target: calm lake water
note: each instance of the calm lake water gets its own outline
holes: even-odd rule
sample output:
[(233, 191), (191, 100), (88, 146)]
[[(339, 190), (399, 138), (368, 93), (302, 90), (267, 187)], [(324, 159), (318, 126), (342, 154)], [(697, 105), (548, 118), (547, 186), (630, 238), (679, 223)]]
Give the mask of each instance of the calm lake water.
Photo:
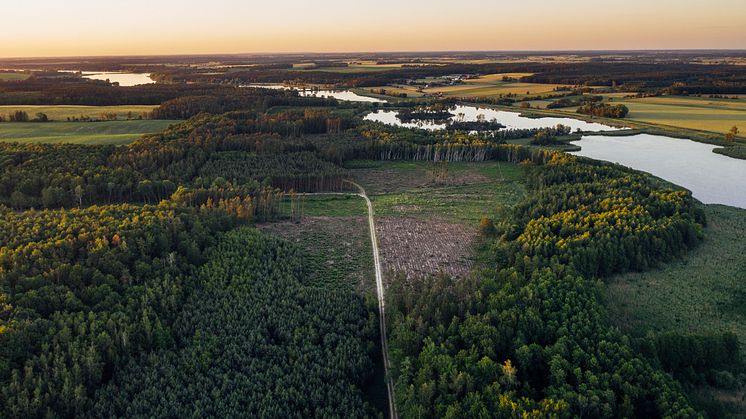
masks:
[(244, 86), (242, 87), (258, 87), (274, 89), (297, 90), (301, 96), (310, 97), (327, 97), (334, 98), (338, 100), (347, 101), (373, 103), (385, 103), (385, 100), (360, 95), (348, 90), (321, 90), (297, 88), (275, 84), (253, 84)]
[[(466, 121), (477, 121), (478, 115), (483, 115), (488, 120), (495, 119), (509, 129), (527, 129), (553, 127), (559, 124), (571, 127), (574, 132), (578, 129), (585, 131), (603, 131), (618, 130), (618, 128), (598, 123), (593, 123), (571, 118), (552, 117), (534, 118), (522, 117), (519, 113), (472, 106), (463, 106), (459, 105), (449, 111), (456, 116), (455, 119), (462, 119)], [(444, 129), (446, 124), (433, 121), (413, 121), (405, 124), (397, 118), (397, 111), (379, 110), (367, 115), (364, 119), (405, 127), (431, 130)]]
[(83, 71), (81, 75), (85, 78), (97, 80), (108, 80), (111, 82), (118, 82), (120, 86), (132, 86), (144, 84), (151, 84), (155, 82), (150, 78), (150, 74), (140, 73), (129, 73), (107, 72), (97, 72)]
[(746, 209), (746, 160), (735, 159), (711, 152), (716, 146), (685, 140), (647, 134), (639, 134), (634, 136), (614, 137), (594, 135), (584, 136), (581, 140), (571, 143), (582, 147), (581, 151), (572, 153), (573, 154), (621, 164), (635, 169), (644, 171), (691, 190), (694, 197), (706, 204), (722, 204)]

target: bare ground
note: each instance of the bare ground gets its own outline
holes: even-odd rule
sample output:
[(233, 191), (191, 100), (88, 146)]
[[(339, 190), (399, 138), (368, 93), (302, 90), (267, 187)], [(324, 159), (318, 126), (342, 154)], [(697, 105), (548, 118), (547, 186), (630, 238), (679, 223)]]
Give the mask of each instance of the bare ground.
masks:
[(473, 262), (470, 258), (477, 235), (477, 231), (461, 224), (455, 224), (435, 219), (425, 219), (394, 217), (377, 217), (376, 226), (379, 242), (384, 280), (394, 274), (402, 272), (410, 278), (415, 278), (442, 273), (458, 278), (464, 277), (471, 269)]

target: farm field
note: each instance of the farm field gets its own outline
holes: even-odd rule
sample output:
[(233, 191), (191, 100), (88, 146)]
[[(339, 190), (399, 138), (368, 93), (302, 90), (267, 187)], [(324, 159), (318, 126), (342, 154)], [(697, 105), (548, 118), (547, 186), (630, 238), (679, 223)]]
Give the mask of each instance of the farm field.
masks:
[(437, 86), (425, 90), (426, 93), (441, 93), (448, 97), (464, 97), (493, 98), (510, 94), (519, 96), (546, 94), (553, 92), (563, 85), (497, 81), (491, 82), (478, 82), (476, 78), (475, 80), (470, 80), (462, 84), (450, 86)]
[(625, 104), (631, 111), (626, 119), (656, 124), (675, 126), (684, 128), (724, 133), (733, 126), (746, 127), (746, 101), (741, 100), (678, 97), (654, 97), (650, 98), (633, 99), (625, 98), (611, 100), (615, 104)]
[(392, 100), (392, 97), (387, 95), (380, 95), (370, 91), (379, 91), (382, 89), (388, 93), (399, 94), (406, 94), (408, 99), (411, 98), (420, 98), (424, 96), (424, 92), (418, 91), (418, 87), (405, 85), (388, 85), (384, 86), (381, 86), (369, 88), (358, 88), (350, 89), (355, 93), (368, 96), (380, 97), (388, 100)]
[(684, 333), (701, 333), (730, 331), (737, 335), (742, 345), (746, 345), (746, 307), (743, 303), (746, 292), (746, 243), (743, 239), (743, 233), (746, 229), (746, 210), (717, 205), (706, 206), (708, 226), (705, 230), (705, 240), (701, 245), (680, 259), (645, 273), (631, 273), (615, 277), (609, 283), (606, 294), (611, 320), (626, 332), (635, 335), (643, 335), (649, 331), (676, 331)]
[(51, 121), (67, 121), (68, 119), (86, 117), (84, 118), (101, 119), (101, 114), (107, 114), (111, 113), (116, 114), (118, 119), (135, 119), (151, 112), (158, 105), (131, 105), (109, 106), (89, 106), (67, 105), (0, 105), (0, 116), (4, 117), (13, 112), (18, 111), (25, 111), (31, 119), (38, 113), (45, 113)]
[(25, 80), (29, 78), (30, 76), (29, 74), (12, 72), (0, 72), (0, 81), (10, 81)]
[[(718, 99), (699, 97), (666, 96), (642, 98), (631, 98), (623, 97), (627, 94), (608, 94), (604, 96), (606, 101), (612, 104), (623, 104), (631, 110), (625, 120), (719, 133), (724, 133), (734, 126), (741, 128), (746, 128), (746, 99)], [(533, 101), (532, 106), (545, 107), (551, 101)], [(576, 107), (554, 109), (567, 113), (575, 113)]]
[(475, 79), (471, 79), (465, 80), (465, 84), (472, 84), (495, 83), (503, 83), (504, 77), (515, 79), (520, 79), (521, 77), (525, 77), (533, 75), (535, 73), (499, 73), (495, 74), (487, 74)]
[(399, 69), (403, 66), (400, 64), (378, 64), (374, 61), (366, 61), (351, 63), (346, 67), (315, 67), (313, 63), (302, 63), (293, 65), (293, 69), (300, 70), (319, 71), (337, 73), (366, 73), (388, 71)]
[(103, 144), (120, 145), (130, 143), (144, 134), (159, 132), (177, 121), (167, 120), (132, 120), (128, 121), (81, 122), (13, 123), (0, 123), (0, 141), (9, 142), (32, 143), (64, 143), (87, 144)]

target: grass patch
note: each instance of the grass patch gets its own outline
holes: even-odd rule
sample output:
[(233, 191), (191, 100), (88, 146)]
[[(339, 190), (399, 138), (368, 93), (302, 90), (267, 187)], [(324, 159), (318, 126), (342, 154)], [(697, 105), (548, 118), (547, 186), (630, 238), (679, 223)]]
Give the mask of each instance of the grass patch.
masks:
[(28, 79), (30, 76), (30, 74), (14, 72), (0, 72), (0, 81), (19, 81)]
[(706, 206), (708, 222), (703, 243), (681, 259), (664, 265), (658, 269), (643, 273), (630, 273), (618, 276), (611, 280), (606, 289), (610, 319), (625, 332), (634, 335), (643, 335), (649, 331), (659, 332), (666, 331), (700, 334), (723, 332), (727, 331), (735, 333), (742, 345), (746, 345), (746, 306), (743, 301), (746, 296), (746, 242), (743, 238), (743, 233), (746, 229), (746, 210), (718, 205)]
[(132, 120), (130, 121), (83, 122), (11, 123), (0, 123), (0, 141), (26, 143), (64, 143), (87, 144), (107, 144), (120, 145), (130, 143), (145, 134), (158, 132), (179, 121), (159, 120)]
[(448, 86), (437, 86), (424, 90), (428, 93), (442, 93), (447, 97), (497, 98), (501, 95), (514, 94), (520, 97), (531, 95), (549, 94), (555, 92), (555, 88), (562, 87), (562, 85), (513, 82), (489, 82), (479, 83), (475, 79), (463, 84)]
[(685, 128), (709, 131), (723, 134), (733, 126), (746, 127), (746, 100), (716, 99), (689, 97), (666, 96), (660, 97), (633, 99), (625, 98), (613, 99), (612, 103), (626, 105), (630, 110), (627, 119), (663, 125), (667, 125)]
[(86, 117), (84, 118), (101, 119), (102, 114), (115, 113), (119, 119), (135, 119), (151, 112), (158, 105), (131, 105), (109, 106), (55, 105), (2, 105), (0, 108), (0, 116), (5, 116), (16, 111), (24, 111), (32, 118), (38, 113), (45, 113), (51, 121), (67, 121), (68, 119)]
[[(682, 258), (645, 273), (630, 273), (614, 277), (606, 288), (607, 307), (611, 321), (627, 334), (634, 336), (643, 336), (648, 333), (670, 332), (705, 335), (714, 333), (731, 332), (737, 335), (742, 348), (746, 344), (746, 245), (742, 235), (746, 228), (746, 210), (718, 205), (706, 206), (708, 222), (703, 243)], [(718, 389), (705, 385), (686, 389), (696, 407), (707, 411), (709, 417), (735, 417), (746, 408), (746, 393), (744, 388)], [(742, 361), (746, 358), (742, 349), (741, 354)]]
[[(315, 195), (309, 194), (302, 198), (303, 212), (303, 216), (314, 217), (319, 216), (340, 217), (367, 216), (367, 207), (364, 200), (351, 192), (349, 195)], [(287, 201), (280, 206), (281, 216), (290, 217), (290, 203)]]

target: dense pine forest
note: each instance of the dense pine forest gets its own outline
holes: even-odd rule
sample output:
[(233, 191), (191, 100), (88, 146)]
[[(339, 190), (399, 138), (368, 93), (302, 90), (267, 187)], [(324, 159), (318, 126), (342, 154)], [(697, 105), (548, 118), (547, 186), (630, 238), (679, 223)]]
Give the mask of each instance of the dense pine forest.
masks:
[[(256, 224), (288, 220), (280, 208), (301, 193), (349, 192), (352, 160), (467, 162), (499, 161), (522, 167), (528, 192), (519, 204), (495, 216), (493, 208), (484, 208), (476, 269), (464, 280), (440, 276), (387, 278), (388, 344), (397, 413), (403, 418), (630, 417), (697, 417), (702, 414), (684, 391), (692, 377), (740, 367), (741, 348), (733, 334), (689, 335), (670, 333), (632, 339), (610, 325), (601, 291), (607, 279), (618, 273), (650, 270), (699, 246), (707, 221), (701, 205), (689, 192), (640, 172), (547, 149), (554, 137), (570, 135), (570, 128), (560, 125), (538, 129), (508, 129), (496, 122), (456, 123), (438, 132), (395, 127), (361, 118), (379, 105), (345, 103), (332, 99), (300, 96), (296, 91), (238, 87), (241, 83), (297, 80), (369, 87), (406, 78), (463, 72), (530, 71), (534, 80), (579, 84), (590, 82), (592, 71), (609, 72), (608, 82), (643, 83), (631, 73), (648, 69), (647, 85), (664, 88), (684, 77), (692, 88), (707, 91), (714, 86), (707, 66), (670, 65), (656, 72), (644, 65), (568, 64), (550, 69), (543, 64), (454, 64), (436, 68), (411, 66), (373, 76), (322, 71), (312, 72), (262, 65), (219, 75), (157, 67), (159, 84), (129, 87), (69, 78), (0, 82), (0, 102), (15, 104), (159, 104), (149, 117), (182, 121), (123, 146), (0, 142), (0, 416), (9, 418), (194, 417), (386, 417), (366, 392), (375, 379), (380, 353), (378, 307), (351, 285), (332, 287), (313, 281), (308, 256), (297, 244), (259, 232)], [(587, 103), (583, 111), (594, 115), (624, 117), (625, 109)], [(405, 115), (415, 118), (423, 109), (404, 102)], [(740, 87), (744, 77), (740, 69), (727, 77)]]

